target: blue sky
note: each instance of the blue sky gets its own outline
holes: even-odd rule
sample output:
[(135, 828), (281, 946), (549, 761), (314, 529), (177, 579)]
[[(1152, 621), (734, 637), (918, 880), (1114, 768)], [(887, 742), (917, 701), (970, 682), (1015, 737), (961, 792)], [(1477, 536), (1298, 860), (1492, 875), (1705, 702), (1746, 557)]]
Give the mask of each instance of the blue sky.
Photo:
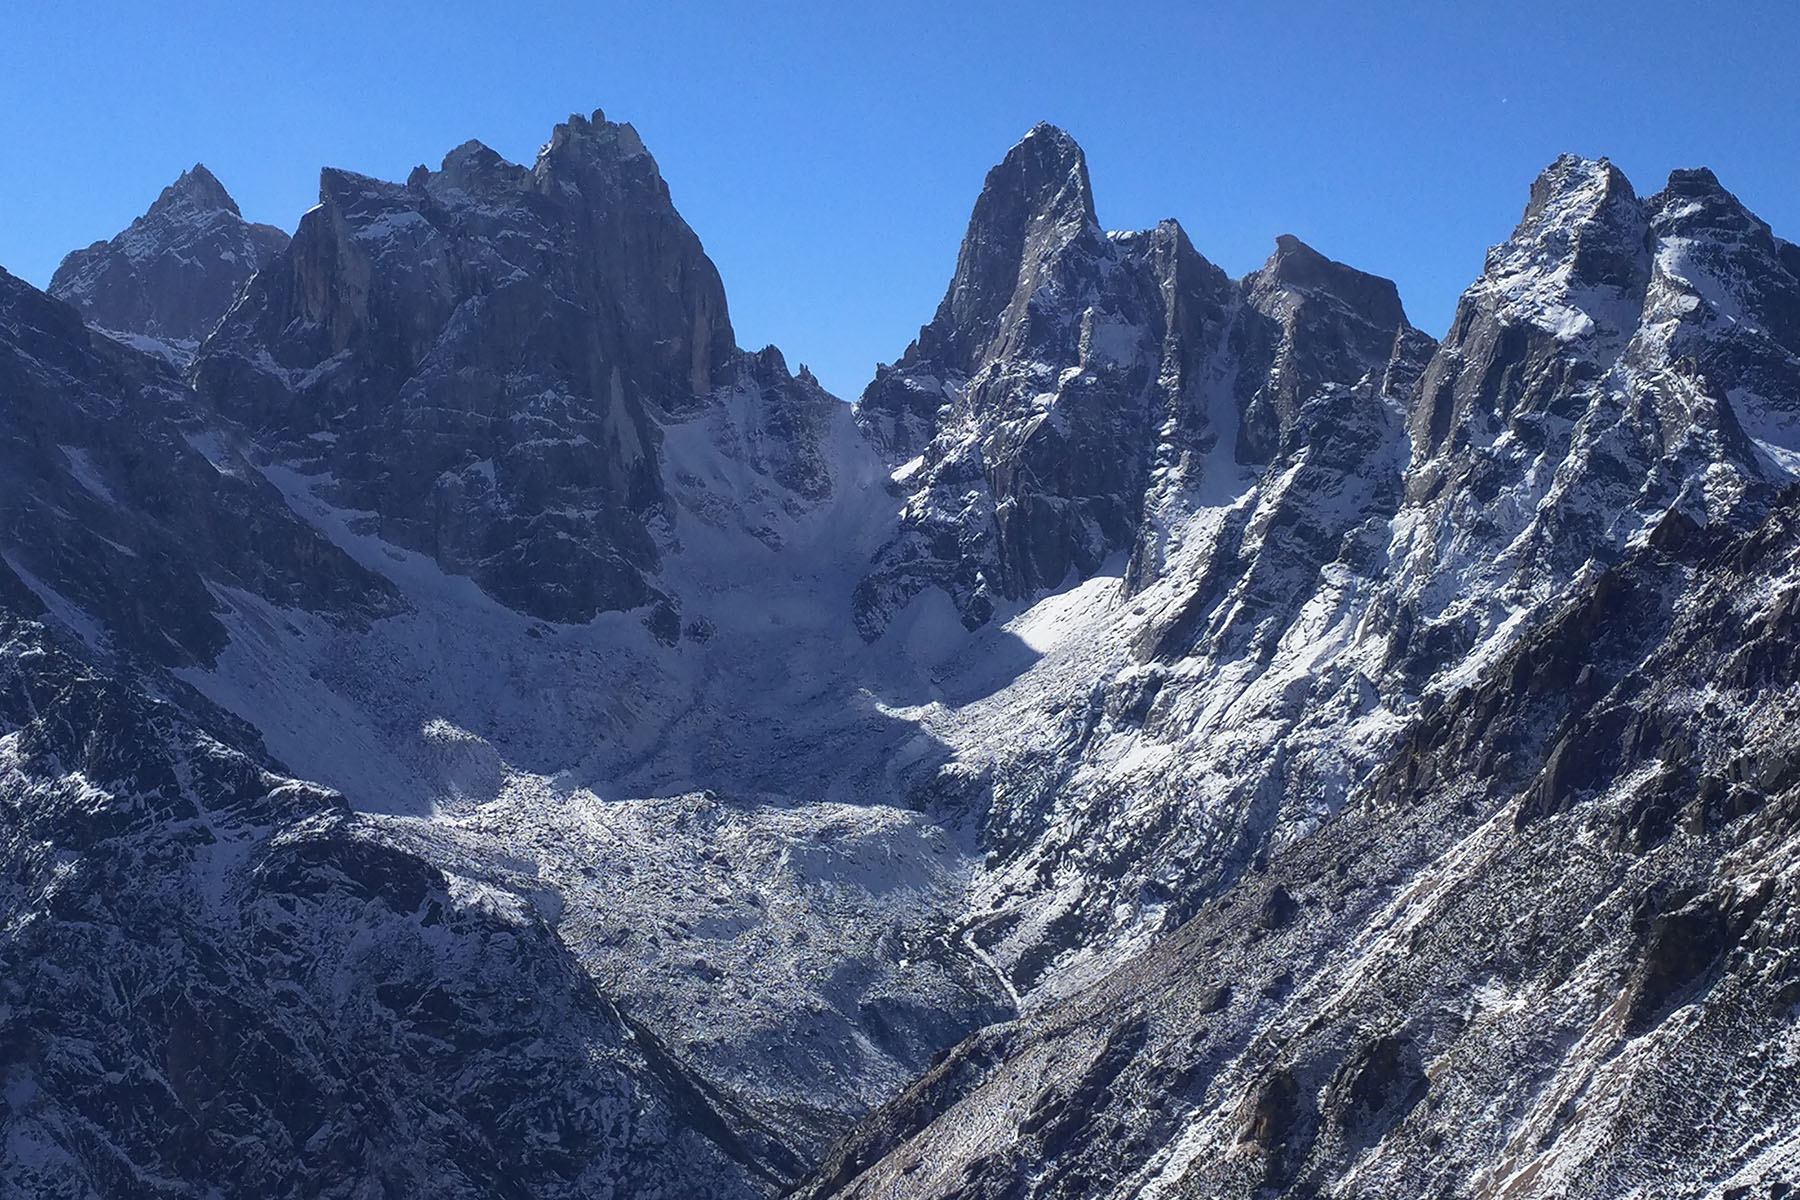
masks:
[(1708, 165), (1780, 234), (1800, 240), (1800, 5), (1784, 2), (1638, 0), (1187, 3), (645, 4), (425, 3), (269, 5), (12, 0), (0, 48), (0, 265), (42, 286), (65, 251), (118, 231), (188, 164), (206, 161), (252, 217), (288, 228), (315, 199), (318, 167), (331, 164), (397, 180), (471, 136), (527, 163), (556, 120), (598, 107), (637, 126), (724, 277), (740, 342), (754, 348), (772, 340), (846, 398), (903, 349), (941, 297), (982, 175), (1037, 119), (1064, 125), (1087, 149), (1102, 223), (1117, 229), (1178, 217), (1199, 249), (1235, 275), (1259, 265), (1280, 233), (1292, 232), (1331, 256), (1397, 280), (1414, 323), (1439, 334), (1488, 246), (1511, 229), (1536, 172), (1563, 150), (1613, 158), (1646, 194), (1675, 166)]

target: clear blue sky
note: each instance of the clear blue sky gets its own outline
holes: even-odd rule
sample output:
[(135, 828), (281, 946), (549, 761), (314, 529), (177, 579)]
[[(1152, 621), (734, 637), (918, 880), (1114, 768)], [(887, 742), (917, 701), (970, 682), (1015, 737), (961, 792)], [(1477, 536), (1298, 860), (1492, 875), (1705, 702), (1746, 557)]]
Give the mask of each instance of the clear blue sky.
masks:
[(637, 126), (724, 277), (740, 342), (752, 348), (773, 340), (847, 398), (904, 348), (940, 298), (983, 173), (1038, 119), (1062, 124), (1086, 147), (1103, 224), (1132, 229), (1175, 215), (1202, 251), (1235, 275), (1257, 267), (1279, 233), (1293, 232), (1329, 255), (1397, 280), (1415, 323), (1438, 334), (1489, 245), (1509, 232), (1536, 172), (1562, 150), (1612, 157), (1647, 194), (1676, 166), (1708, 165), (1779, 233), (1800, 240), (1800, 5), (1791, 0), (1415, 0), (1242, 0), (1236, 3), (816, 3), (496, 4), (454, 0), (288, 5), (10, 0), (0, 41), (0, 265), (42, 286), (65, 251), (118, 231), (188, 164), (206, 161), (253, 218), (290, 228), (315, 198), (318, 167), (332, 164), (396, 180), (472, 136), (525, 163), (564, 115), (598, 107)]

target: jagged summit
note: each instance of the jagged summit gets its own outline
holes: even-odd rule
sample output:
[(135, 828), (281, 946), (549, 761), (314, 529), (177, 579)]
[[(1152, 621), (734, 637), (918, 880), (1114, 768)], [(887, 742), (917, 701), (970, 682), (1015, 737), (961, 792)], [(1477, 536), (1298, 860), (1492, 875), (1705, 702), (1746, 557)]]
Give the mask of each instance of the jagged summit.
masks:
[[(599, 613), (667, 602), (649, 579), (661, 557), (648, 525), (668, 501), (658, 453), (660, 422), (704, 409), (733, 388), (748, 387), (809, 412), (823, 393), (737, 348), (722, 281), (633, 129), (596, 114), (559, 123), (531, 166), (516, 165), (476, 140), (450, 150), (437, 171), (419, 167), (400, 185), (333, 168), (321, 172), (320, 205), (303, 216), (292, 246), (260, 276), (202, 352), (193, 370), (201, 393), (238, 419), (332, 472), (341, 491), (384, 515), (386, 536), (476, 580), (502, 603), (549, 620), (587, 621)], [(796, 467), (786, 480), (815, 502), (830, 488), (828, 477), (813, 464)], [(771, 462), (806, 452), (771, 452)]]
[(1368, 403), (1375, 403), (1386, 376), (1397, 370), (1402, 377), (1417, 374), (1435, 343), (1412, 328), (1393, 282), (1332, 260), (1292, 235), (1280, 235), (1272, 257), (1240, 283), (1247, 301), (1235, 336), (1258, 369), (1239, 386), (1251, 390), (1240, 398), (1236, 457), (1242, 463), (1273, 462), (1291, 441), (1302, 408), (1331, 385), (1349, 387), (1368, 382)]
[(1769, 225), (1745, 206), (1736, 195), (1723, 186), (1713, 171), (1705, 167), (1672, 170), (1665, 188), (1644, 201), (1659, 232), (1665, 235), (1705, 236), (1722, 243), (1736, 241), (1766, 256), (1781, 258), (1792, 254), (1794, 246), (1775, 236)]
[[(1749, 480), (1791, 478), (1794, 467), (1783, 453), (1754, 448), (1786, 440), (1776, 429), (1791, 424), (1800, 332), (1800, 258), (1704, 169), (1675, 171), (1663, 191), (1644, 199), (1609, 161), (1563, 155), (1538, 176), (1522, 220), (1509, 239), (1489, 252), (1483, 274), (1462, 297), (1443, 353), (1432, 362), (1414, 407), (1415, 451), (1436, 463), (1408, 483), (1420, 495), (1481, 466), (1482, 447), (1510, 434), (1513, 453), (1541, 452), (1563, 443), (1560, 422), (1594, 414), (1583, 438), (1617, 423), (1647, 446), (1700, 455)], [(1685, 504), (1728, 510), (1743, 496), (1736, 488), (1687, 489)], [(1651, 403), (1652, 415), (1609, 412), (1621, 385)], [(1654, 474), (1643, 505), (1666, 502), (1667, 478)], [(1648, 462), (1637, 460), (1613, 469), (1648, 471)]]
[(921, 331), (915, 357), (933, 359), (973, 374), (980, 358), (1051, 270), (1054, 261), (1075, 244), (1095, 252), (1101, 239), (1084, 155), (1070, 135), (1052, 125), (1038, 124), (987, 175), (969, 221), (952, 280), (931, 324)]
[(66, 256), (53, 277), (48, 291), (77, 308), (89, 322), (115, 333), (152, 339), (164, 355), (183, 363), (234, 301), (246, 282), (287, 244), (287, 234), (271, 226), (245, 222), (233, 197), (203, 164), (197, 164), (164, 189), (148, 210), (119, 235)]
[(1261, 285), (1274, 285), (1301, 290), (1328, 292), (1338, 297), (1370, 323), (1394, 330), (1408, 324), (1396, 285), (1389, 279), (1364, 272), (1328, 258), (1290, 233), (1277, 236), (1277, 249), (1255, 275)]
[(196, 163), (193, 167), (181, 174), (176, 181), (162, 191), (150, 211), (155, 212), (169, 208), (184, 201), (202, 209), (217, 209), (236, 215), (241, 215), (238, 205), (217, 178), (201, 163)]
[(1058, 214), (1074, 220), (1094, 221), (1094, 208), (1085, 155), (1075, 139), (1063, 129), (1047, 122), (1038, 122), (987, 176), (983, 192), (1008, 187), (1017, 188), (1020, 199), (1030, 208), (1042, 214)]
[(1629, 290), (1642, 287), (1647, 277), (1642, 254), (1646, 222), (1641, 202), (1626, 176), (1605, 158), (1593, 160), (1564, 153), (1534, 180), (1525, 212), (1509, 241), (1489, 252), (1486, 275), (1504, 289), (1506, 280), (1529, 274), (1548, 275), (1560, 264), (1564, 269), (1560, 278), (1550, 282), (1565, 289), (1587, 286)]
[(618, 160), (631, 159), (646, 159), (649, 173), (656, 174), (657, 168), (653, 158), (634, 127), (628, 122), (615, 123), (607, 119), (603, 111), (596, 108), (590, 117), (575, 113), (554, 128), (551, 139), (540, 153), (540, 160), (566, 150), (577, 150), (585, 154)]
[(436, 174), (421, 165), (408, 179), (408, 187), (425, 187), (432, 184), (445, 189), (460, 189), (476, 192), (518, 189), (527, 185), (530, 177), (529, 169), (509, 161), (479, 140), (472, 139), (445, 153)]

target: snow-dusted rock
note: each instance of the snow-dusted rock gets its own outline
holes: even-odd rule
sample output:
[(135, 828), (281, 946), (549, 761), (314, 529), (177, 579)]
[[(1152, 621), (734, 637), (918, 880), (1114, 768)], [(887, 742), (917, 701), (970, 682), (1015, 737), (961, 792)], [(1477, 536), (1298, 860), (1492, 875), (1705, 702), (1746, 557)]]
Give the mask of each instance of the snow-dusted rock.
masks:
[(1670, 526), (1535, 625), (1481, 679), (1411, 725), (1391, 759), (1332, 821), (1283, 849), (1148, 952), (1063, 1001), (970, 1040), (861, 1127), (799, 1194), (811, 1197), (1247, 1197), (1268, 1195), (1566, 1197), (1786, 1195), (1800, 1177), (1795, 1128), (1800, 980), (1800, 745), (1793, 734), (1800, 679), (1792, 601), (1800, 555), (1793, 492), (1765, 523), (1745, 535)]
[(204, 165), (196, 164), (162, 192), (150, 209), (116, 237), (69, 254), (58, 267), (49, 286), (50, 294), (75, 306), (89, 322), (120, 338), (184, 364), (237, 298), (247, 281), (287, 245), (288, 234), (271, 226), (247, 222), (226, 190)]
[(374, 1191), (416, 1196), (753, 1196), (796, 1167), (748, 1128), (723, 1134), (732, 1121), (649, 1035), (620, 1016), (532, 908), (413, 856), (352, 814), (340, 795), (280, 776), (170, 703), (62, 649), (44, 627), (4, 613), (0, 622), (0, 895), (7, 916), (0, 952), (0, 1079), (6, 1106), (0, 1187), (13, 1196), (365, 1196)]
[[(199, 392), (279, 455), (311, 474), (330, 474), (330, 494), (340, 507), (367, 510), (384, 540), (426, 554), (511, 607), (544, 619), (582, 621), (598, 613), (669, 603), (648, 580), (661, 559), (649, 526), (665, 501), (658, 454), (659, 420), (695, 410), (718, 388), (773, 385), (768, 370), (736, 349), (718, 274), (669, 200), (667, 186), (633, 130), (597, 115), (560, 124), (532, 167), (516, 166), (475, 141), (451, 151), (437, 172), (419, 168), (403, 186), (330, 169), (321, 173), (320, 204), (303, 217), (292, 245), (259, 276), (193, 366)], [(818, 388), (785, 378), (777, 385), (817, 400)]]
[[(1719, 1194), (1794, 1174), (1792, 638), (1797, 256), (1702, 171), (1642, 200), (1608, 163), (1559, 159), (1465, 298), (1442, 346), (1409, 325), (1394, 287), (1284, 236), (1262, 269), (1231, 281), (1171, 221), (1139, 234), (1102, 231), (1079, 147), (1040, 125), (988, 176), (940, 311), (851, 410), (773, 350), (736, 348), (718, 279), (633, 130), (595, 116), (561, 125), (531, 168), (470, 143), (399, 185), (329, 170), (291, 245), (256, 275), (183, 379), (13, 280), (0, 295), (0, 603), (15, 615), (0, 695), (0, 813), (12, 827), (0, 956), (56, 966), (54, 1006), (71, 1013), (7, 1081), (9, 1178), (121, 1195), (151, 1179), (170, 1193), (465, 1194), (772, 1194), (806, 1174), (811, 1195), (1540, 1195)], [(51, 1027), (43, 1005), (5, 998), (4, 1036)], [(127, 984), (107, 972), (108, 929), (134, 936)], [(113, 882), (131, 867), (150, 900), (126, 912)], [(292, 1093), (239, 1077), (243, 1062), (298, 1081)], [(324, 1096), (347, 1100), (355, 1126), (319, 1117)], [(129, 998), (171, 993), (220, 1018)]]

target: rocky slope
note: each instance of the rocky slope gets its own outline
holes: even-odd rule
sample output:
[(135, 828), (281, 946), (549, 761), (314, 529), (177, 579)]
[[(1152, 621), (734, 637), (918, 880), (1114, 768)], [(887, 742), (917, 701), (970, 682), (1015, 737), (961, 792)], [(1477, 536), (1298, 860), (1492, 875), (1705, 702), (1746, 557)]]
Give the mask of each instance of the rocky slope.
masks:
[[(1762, 645), (1787, 584), (1785, 556), (1796, 370), (1794, 254), (1704, 172), (1681, 172), (1647, 201), (1606, 163), (1563, 158), (1541, 177), (1515, 236), (1495, 251), (1430, 361), (1392, 371), (1390, 424), (1344, 458), (1361, 464), (1266, 528), (1300, 528), (1340, 511), (1347, 537), (1296, 542), (1333, 551), (1269, 556), (1256, 513), (1307, 472), (1262, 472), (1242, 494), (1190, 492), (1182, 530), (1202, 548), (1108, 609), (1097, 625), (1137, 631), (1130, 652), (1100, 653), (1082, 635), (1024, 714), (1018, 683), (986, 721), (969, 706), (945, 724), (952, 744), (1000, 747), (979, 770), (989, 843), (990, 950), (1017, 985), (1073, 994), (967, 1043), (851, 1139), (811, 1186), (816, 1195), (1530, 1195), (1725, 1194), (1793, 1184), (1792, 1097), (1785, 1083), (1795, 1013), (1787, 958), (1795, 845), (1781, 716), (1791, 702), (1782, 643)], [(1122, 969), (1082, 963), (1147, 921), (1180, 931)]]
[[(1787, 610), (1800, 430), (1800, 257), (1703, 171), (1642, 199), (1608, 163), (1564, 157), (1539, 178), (1517, 231), (1491, 253), (1441, 346), (1409, 324), (1394, 286), (1283, 236), (1263, 268), (1232, 281), (1171, 220), (1143, 233), (1105, 232), (1074, 140), (1039, 125), (987, 177), (939, 312), (852, 410), (769, 350), (736, 347), (720, 281), (634, 130), (573, 116), (526, 167), (470, 142), (398, 185), (328, 169), (292, 241), (252, 276), (181, 375), (9, 277), (0, 278), (0, 603), (8, 608), (7, 891), (0, 953), (46, 982), (5, 997), (7, 1181), (72, 1194), (593, 1194), (1055, 1196), (1720, 1194), (1793, 1180), (1792, 809)], [(121, 900), (120, 874), (144, 880), (141, 910)]]
[(43, 626), (8, 613), (0, 619), (0, 840), (8, 921), (0, 952), (0, 1039), (8, 1113), (0, 1169), (8, 1193), (24, 1196), (161, 1195), (362, 1196), (375, 1189), (403, 1195), (538, 1196), (749, 1194), (779, 1175), (724, 1126), (699, 1086), (620, 1016), (531, 911), (410, 855), (354, 816), (341, 796), (275, 774), (226, 740), (244, 730), (208, 728), (135, 684), (62, 649)]
[(271, 226), (247, 222), (225, 188), (203, 165), (197, 164), (166, 188), (146, 213), (110, 241), (98, 242), (63, 259), (50, 284), (49, 293), (75, 306), (87, 322), (183, 364), (231, 306), (249, 279), (286, 246), (288, 234)]
[(966, 1042), (850, 1138), (802, 1196), (1784, 1196), (1796, 1181), (1796, 1019), (1800, 998), (1800, 814), (1793, 712), (1800, 695), (1792, 605), (1800, 556), (1793, 491), (1764, 523), (1744, 535), (1699, 529), (1678, 516), (1519, 640), (1486, 676), (1411, 725), (1394, 755), (1333, 821), (1284, 849), (1149, 952), (1067, 1000)]

